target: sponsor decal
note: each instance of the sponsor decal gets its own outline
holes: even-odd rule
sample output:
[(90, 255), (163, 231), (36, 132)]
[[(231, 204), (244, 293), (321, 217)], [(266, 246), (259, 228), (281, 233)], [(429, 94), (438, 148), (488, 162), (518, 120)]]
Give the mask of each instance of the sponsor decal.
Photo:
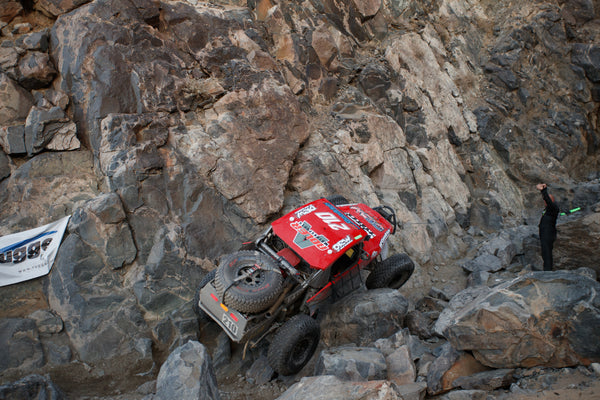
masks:
[(325, 251), (329, 249), (329, 240), (325, 236), (317, 234), (309, 223), (305, 221), (294, 221), (290, 225), (297, 233), (293, 241), (299, 248), (304, 249), (309, 247), (314, 246), (321, 251)]
[(383, 231), (384, 227), (371, 216), (363, 210), (360, 208), (356, 206), (351, 206), (352, 211), (353, 210), (363, 218), (376, 229), (379, 231)]
[(350, 218), (353, 222), (356, 225), (361, 229), (367, 232), (367, 239), (369, 240), (376, 236), (375, 235), (367, 226), (360, 221), (354, 216), (350, 214), (346, 214), (348, 218)]
[(332, 230), (350, 230), (351, 228), (340, 220), (335, 214), (327, 212), (321, 212), (314, 214), (329, 226)]
[(309, 205), (305, 207), (304, 207), (297, 211), (295, 213), (296, 218), (300, 218), (306, 215), (311, 213), (317, 209), (314, 205)]
[(350, 236), (346, 236), (335, 244), (332, 247), (333, 250), (338, 252), (340, 251), (349, 244), (352, 243), (352, 239)]
[(23, 232), (9, 235), (0, 238), (0, 286), (8, 285), (39, 277), (48, 274), (52, 266), (70, 216), (67, 216), (60, 220), (44, 226)]
[(325, 203), (326, 206), (330, 208), (330, 210), (338, 216), (345, 222), (352, 225), (353, 224), (353, 220), (350, 220), (347, 216), (332, 205), (330, 204)]
[(383, 248), (390, 234), (390, 230), (388, 229), (383, 236), (379, 244), (379, 247), (382, 248)]

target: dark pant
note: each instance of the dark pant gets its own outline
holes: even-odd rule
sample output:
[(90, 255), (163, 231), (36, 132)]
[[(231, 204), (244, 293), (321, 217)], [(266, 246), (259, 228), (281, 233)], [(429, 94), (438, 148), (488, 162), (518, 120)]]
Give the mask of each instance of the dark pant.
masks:
[(553, 244), (555, 240), (556, 235), (540, 235), (541, 247), (541, 253), (543, 260), (543, 267), (544, 271), (552, 271), (553, 267), (553, 258), (552, 254), (553, 248)]

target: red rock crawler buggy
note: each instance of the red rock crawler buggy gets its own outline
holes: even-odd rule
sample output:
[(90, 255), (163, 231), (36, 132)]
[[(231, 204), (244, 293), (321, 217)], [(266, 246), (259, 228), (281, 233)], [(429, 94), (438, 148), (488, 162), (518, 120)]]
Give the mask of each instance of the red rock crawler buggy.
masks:
[(205, 313), (218, 323), (233, 341), (253, 346), (271, 333), (275, 333), (270, 343), (267, 357), (272, 368), (281, 375), (294, 375), (309, 361), (317, 347), (320, 337), (319, 323), (315, 320), (319, 307), (327, 301), (339, 299), (362, 285), (361, 269), (371, 270), (365, 282), (368, 289), (383, 288), (400, 288), (410, 277), (415, 266), (405, 253), (386, 258), (386, 242), (390, 234), (396, 233), (396, 214), (390, 207), (384, 206), (372, 209), (363, 204), (350, 204), (341, 196), (316, 200), (293, 211), (273, 222), (270, 228), (255, 241), (240, 251), (223, 257), (218, 268), (207, 274), (199, 286), (194, 305), (198, 313)]

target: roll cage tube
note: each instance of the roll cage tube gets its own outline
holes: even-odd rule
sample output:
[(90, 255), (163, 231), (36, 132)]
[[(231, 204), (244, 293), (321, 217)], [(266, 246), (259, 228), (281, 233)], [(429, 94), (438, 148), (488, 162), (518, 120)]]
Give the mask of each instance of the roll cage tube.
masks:
[(383, 205), (385, 206), (379, 206), (372, 209), (374, 210), (384, 217), (393, 227), (391, 233), (391, 234), (395, 234), (397, 225), (397, 221), (395, 212), (391, 207), (387, 206)]
[(265, 238), (272, 232), (272, 228), (269, 228), (266, 232), (257, 239), (255, 243), (255, 246), (270, 256), (278, 262), (279, 262), (289, 275), (293, 277), (297, 282), (301, 282), (298, 277), (300, 275), (299, 271), (292, 266), (289, 262), (279, 255), (265, 243)]

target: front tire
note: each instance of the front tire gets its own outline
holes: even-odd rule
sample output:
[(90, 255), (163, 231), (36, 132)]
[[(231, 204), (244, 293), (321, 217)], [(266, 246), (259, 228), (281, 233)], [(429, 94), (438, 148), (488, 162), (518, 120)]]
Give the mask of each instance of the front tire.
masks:
[(316, 320), (305, 314), (297, 314), (281, 326), (270, 344), (267, 357), (270, 366), (279, 374), (285, 376), (296, 374), (306, 365), (313, 355), (318, 345), (320, 338), (320, 328), (319, 324)]
[(274, 259), (264, 254), (254, 251), (239, 251), (225, 257), (217, 270), (215, 278), (215, 289), (223, 300), (224, 304), (241, 312), (256, 313), (264, 310), (272, 305), (276, 300), (282, 289), (283, 278), (280, 270)]
[(414, 262), (405, 254), (396, 254), (386, 259), (382, 262), (376, 265), (372, 272), (370, 273), (365, 282), (368, 289), (387, 288), (398, 289), (406, 283), (414, 271)]
[(348, 200), (343, 196), (338, 194), (336, 194), (326, 197), (326, 198), (329, 202), (336, 206), (341, 205), (349, 204)]

